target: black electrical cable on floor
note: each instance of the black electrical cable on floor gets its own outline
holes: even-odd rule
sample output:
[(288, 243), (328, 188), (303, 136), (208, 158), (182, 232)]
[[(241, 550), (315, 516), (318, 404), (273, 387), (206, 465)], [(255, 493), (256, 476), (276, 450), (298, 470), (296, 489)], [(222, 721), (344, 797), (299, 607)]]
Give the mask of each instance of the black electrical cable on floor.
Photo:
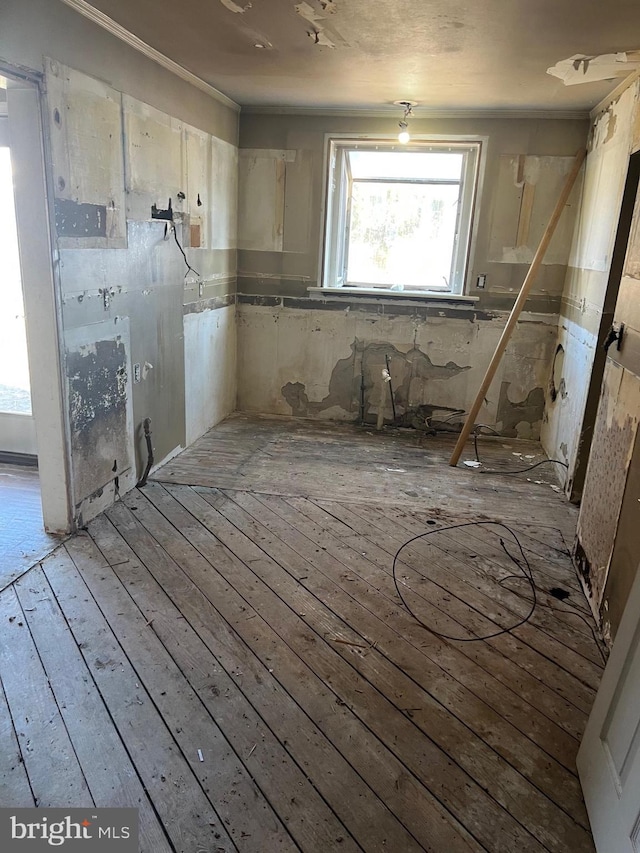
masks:
[[(547, 459), (536, 462), (525, 468), (507, 471), (482, 469), (479, 473), (488, 474), (511, 475), (529, 472), (539, 466), (549, 463), (559, 464), (568, 470), (569, 466), (563, 461), (555, 459)], [(493, 435), (500, 435), (496, 430), (489, 426), (484, 424), (476, 424), (473, 429), (474, 449), (477, 462), (480, 462), (477, 439), (480, 434), (479, 429), (489, 430)]]
[[(540, 602), (536, 592), (544, 593), (548, 592), (536, 584), (533, 575), (533, 571), (516, 534), (511, 528), (501, 522), (487, 521), (473, 521), (434, 529), (415, 536), (405, 542), (395, 553), (392, 568), (392, 574), (395, 587), (405, 609), (421, 626), (439, 638), (456, 642), (470, 642), (486, 640), (503, 635), (528, 622)], [(463, 638), (451, 636), (438, 631), (421, 620), (408, 603), (401, 589), (397, 576), (397, 565), (399, 556), (404, 549), (415, 541), (440, 532), (475, 525), (490, 525), (502, 527), (509, 532), (515, 541), (522, 556), (523, 563), (509, 551), (505, 544), (504, 540), (500, 537), (500, 545), (507, 556), (518, 568), (522, 574), (509, 575), (498, 581), (499, 585), (510, 579), (525, 579), (528, 583), (533, 596), (529, 612), (512, 626), (484, 636)], [(551, 611), (561, 612), (580, 618), (589, 629), (603, 661), (606, 666), (606, 656), (601, 647), (595, 629), (571, 602), (564, 602), (571, 610), (546, 604)], [(522, 597), (522, 594), (514, 590), (509, 590), (514, 594)], [(416, 568), (410, 567), (415, 572)]]
[[(405, 608), (414, 619), (424, 628), (442, 639), (458, 642), (470, 642), (486, 640), (503, 635), (528, 622), (535, 610), (537, 603), (536, 585), (533, 577), (533, 573), (522, 546), (515, 532), (508, 526), (500, 522), (486, 521), (474, 521), (465, 523), (442, 527), (419, 534), (406, 541), (395, 553), (392, 566), (392, 576), (396, 590)], [(402, 592), (397, 575), (397, 565), (400, 554), (406, 547), (417, 540), (425, 538), (433, 534), (474, 525), (479, 526), (491, 525), (503, 528), (514, 538), (522, 557), (522, 563), (509, 552), (505, 546), (502, 538), (500, 538), (501, 546), (511, 561), (516, 565), (531, 588), (533, 599), (528, 614), (511, 626), (481, 637), (470, 637), (464, 638), (451, 636), (438, 631), (421, 620), (411, 608)]]
[(524, 473), (528, 472), (542, 465), (549, 463), (558, 464), (568, 469), (568, 464), (562, 461), (554, 459), (546, 459), (535, 463), (525, 468), (506, 471), (481, 469), (479, 473), (486, 474), (510, 475)]

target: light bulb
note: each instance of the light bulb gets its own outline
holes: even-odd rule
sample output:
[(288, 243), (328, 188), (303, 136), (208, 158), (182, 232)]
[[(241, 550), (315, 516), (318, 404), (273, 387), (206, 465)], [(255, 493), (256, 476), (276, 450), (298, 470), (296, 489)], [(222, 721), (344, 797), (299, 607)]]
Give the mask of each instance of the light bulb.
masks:
[(408, 131), (409, 130), (402, 130), (398, 135), (398, 141), (402, 144), (407, 144), (410, 140), (410, 135)]

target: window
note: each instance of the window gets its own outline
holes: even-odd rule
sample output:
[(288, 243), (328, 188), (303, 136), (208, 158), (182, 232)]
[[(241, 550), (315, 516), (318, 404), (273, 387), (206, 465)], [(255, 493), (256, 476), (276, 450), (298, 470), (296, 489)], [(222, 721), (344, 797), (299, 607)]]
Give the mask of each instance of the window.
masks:
[(415, 142), (405, 147), (394, 141), (340, 140), (332, 139), (329, 144), (329, 159), (323, 287), (373, 288), (394, 291), (436, 291), (460, 294), (464, 291), (477, 180), (480, 142)]

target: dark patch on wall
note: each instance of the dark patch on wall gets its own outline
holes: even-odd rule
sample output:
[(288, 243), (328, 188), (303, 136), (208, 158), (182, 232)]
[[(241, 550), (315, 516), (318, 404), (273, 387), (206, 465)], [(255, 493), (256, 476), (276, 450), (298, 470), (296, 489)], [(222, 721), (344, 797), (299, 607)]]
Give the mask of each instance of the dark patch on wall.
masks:
[(501, 435), (509, 437), (517, 437), (518, 433), (516, 428), (518, 423), (525, 422), (532, 425), (542, 420), (545, 402), (544, 391), (541, 387), (537, 387), (530, 391), (525, 400), (515, 403), (511, 402), (508, 395), (508, 390), (511, 383), (504, 380), (501, 385), (497, 414), (497, 421), (502, 424)]
[(106, 206), (86, 203), (79, 203), (71, 200), (55, 199), (55, 208), (56, 229), (59, 236), (74, 237), (106, 237), (107, 233), (106, 229), (107, 223)]
[(195, 313), (202, 313), (207, 311), (216, 310), (236, 304), (236, 296), (232, 293), (224, 295), (200, 300), (196, 302), (185, 303), (183, 309), (184, 315)]
[(118, 458), (122, 467), (129, 464), (127, 409), (127, 358), (126, 347), (121, 339), (99, 341), (93, 346), (83, 346), (76, 350), (67, 353), (66, 366), (69, 386), (71, 442), (76, 500), (81, 501), (113, 479), (113, 460)]
[[(388, 356), (397, 413), (401, 414), (412, 406), (429, 403), (437, 408), (437, 401), (425, 399), (429, 393), (428, 382), (435, 380), (447, 380), (470, 368), (470, 366), (460, 366), (451, 361), (444, 365), (434, 364), (428, 355), (415, 346), (404, 353), (388, 342), (377, 342), (365, 343), (356, 339), (351, 345), (351, 354), (335, 363), (329, 382), (329, 394), (320, 401), (309, 401), (305, 385), (299, 382), (285, 384), (281, 391), (294, 416), (314, 417), (336, 406), (355, 417), (362, 414), (366, 420), (371, 410), (378, 410), (383, 371)], [(420, 390), (416, 395), (416, 384)], [(420, 399), (411, 399), (412, 395)]]
[(441, 301), (429, 304), (426, 298), (420, 298), (413, 302), (408, 301), (408, 296), (401, 302), (392, 297), (363, 295), (359, 297), (350, 295), (337, 297), (331, 299), (292, 297), (238, 293), (237, 304), (330, 312), (355, 311), (389, 317), (398, 316), (410, 316), (423, 320), (432, 317), (461, 320), (472, 322), (494, 320), (500, 315), (495, 312), (479, 310), (475, 307)]
[(282, 306), (282, 298), (277, 296), (267, 296), (252, 294), (238, 294), (238, 303), (243, 304), (247, 304), (270, 307)]

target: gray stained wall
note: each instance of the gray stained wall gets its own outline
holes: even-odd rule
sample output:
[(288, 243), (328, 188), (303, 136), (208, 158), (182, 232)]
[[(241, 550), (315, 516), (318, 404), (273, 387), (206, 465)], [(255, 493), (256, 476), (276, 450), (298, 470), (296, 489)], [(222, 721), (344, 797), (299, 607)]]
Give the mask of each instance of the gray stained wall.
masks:
[[(480, 296), (477, 304), (458, 306), (396, 298), (316, 297), (306, 289), (318, 285), (325, 172), (324, 151), (326, 134), (394, 134), (394, 119), (242, 113), (240, 127), (238, 257), (238, 304), (239, 409), (350, 420), (359, 418), (364, 397), (365, 418), (375, 421), (382, 404), (385, 418), (391, 418), (390, 401), (381, 388), (381, 371), (389, 355), (398, 412), (409, 417), (436, 409), (465, 409), (472, 401), (577, 149), (586, 144), (587, 122), (572, 120), (413, 120), (412, 133), (484, 139), (484, 168), (472, 262), (469, 272), (470, 294)], [(479, 417), (510, 436), (539, 437), (556, 338), (556, 329), (580, 188), (579, 184), (572, 194), (521, 322)], [(479, 273), (487, 274), (486, 290), (474, 289)]]
[[(137, 482), (147, 459), (141, 421), (151, 417), (155, 460), (159, 462), (183, 448), (235, 408), (236, 388), (235, 293), (237, 173), (237, 111), (174, 76), (63, 5), (39, 0), (3, 3), (0, 58), (44, 74), (46, 147), (54, 212), (65, 385), (70, 437), (73, 514), (78, 525), (85, 522)], [(166, 209), (171, 197), (177, 235), (195, 272), (188, 271), (173, 233), (151, 217), (151, 205)]]

